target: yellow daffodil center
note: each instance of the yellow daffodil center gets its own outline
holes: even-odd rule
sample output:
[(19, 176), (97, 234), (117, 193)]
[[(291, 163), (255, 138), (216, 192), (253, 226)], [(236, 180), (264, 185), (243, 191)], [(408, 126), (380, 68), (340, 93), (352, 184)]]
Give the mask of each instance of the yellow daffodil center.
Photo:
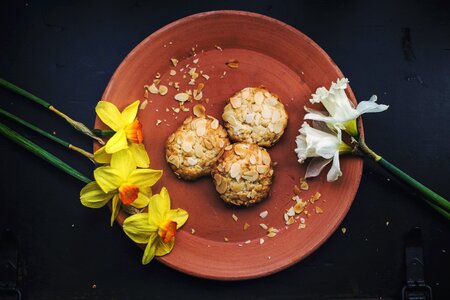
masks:
[(164, 243), (167, 243), (171, 241), (175, 235), (176, 234), (177, 224), (176, 222), (169, 220), (167, 220), (159, 227), (158, 234), (160, 236)]
[(132, 142), (134, 143), (141, 144), (143, 140), (143, 134), (142, 125), (137, 119), (127, 126), (125, 130), (127, 139)]
[(122, 184), (119, 188), (119, 197), (123, 204), (128, 205), (132, 203), (137, 199), (139, 191), (139, 187), (135, 185), (129, 184)]

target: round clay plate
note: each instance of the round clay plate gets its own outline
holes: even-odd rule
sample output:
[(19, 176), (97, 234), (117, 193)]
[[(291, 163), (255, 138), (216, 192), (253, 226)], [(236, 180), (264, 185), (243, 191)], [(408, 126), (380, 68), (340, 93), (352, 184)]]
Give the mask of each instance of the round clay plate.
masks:
[[(164, 96), (148, 93), (148, 105), (139, 112), (138, 116), (143, 125), (145, 145), (150, 157), (152, 169), (164, 169), (164, 174), (153, 190), (158, 193), (162, 186), (166, 186), (170, 194), (173, 208), (183, 208), (189, 212), (189, 219), (176, 235), (175, 247), (171, 253), (157, 259), (164, 264), (187, 274), (206, 278), (224, 280), (239, 280), (265, 276), (279, 271), (298, 262), (319, 247), (333, 233), (345, 216), (356, 194), (362, 171), (362, 160), (351, 157), (341, 158), (341, 166), (344, 176), (334, 183), (326, 182), (327, 167), (320, 177), (308, 181), (309, 189), (301, 192), (300, 197), (307, 200), (318, 191), (321, 195), (320, 200), (305, 207), (309, 214), (301, 213), (292, 225), (285, 225), (284, 213), (293, 205), (294, 187), (305, 173), (306, 166), (298, 163), (294, 152), (296, 135), (303, 121), (304, 109), (312, 93), (320, 86), (330, 87), (331, 82), (344, 75), (322, 49), (305, 35), (288, 25), (276, 20), (259, 14), (236, 11), (214, 11), (194, 15), (178, 20), (157, 31), (141, 42), (124, 60), (114, 74), (101, 98), (116, 104), (121, 110), (136, 99), (145, 100), (144, 86), (152, 84), (155, 77), (160, 77), (161, 83), (169, 88), (169, 92)], [(264, 201), (250, 208), (227, 207), (217, 194), (210, 176), (193, 182), (187, 182), (176, 178), (165, 159), (165, 141), (192, 112), (192, 107), (199, 102), (205, 106), (207, 113), (222, 121), (221, 115), (228, 98), (244, 87), (256, 87), (262, 85), (279, 96), (286, 108), (289, 118), (287, 129), (277, 144), (268, 150), (275, 165), (273, 182), (270, 196)], [(190, 111), (177, 113), (172, 109), (180, 106), (173, 96), (178, 93), (171, 83), (179, 82), (180, 92), (196, 89), (199, 83), (204, 83), (202, 100), (186, 104)], [(280, 230), (275, 237), (269, 238), (260, 223)], [(194, 67), (199, 75), (194, 85), (190, 85), (189, 69)], [(238, 68), (230, 68), (225, 63), (233, 59), (239, 61)], [(117, 221), (122, 224), (126, 215), (122, 212)], [(180, 60), (175, 68), (172, 64), (171, 57)], [(106, 128), (97, 118), (96, 124), (97, 128)], [(305, 219), (305, 228), (299, 229), (301, 218)], [(259, 217), (262, 211), (269, 212), (266, 218)], [(348, 95), (355, 102), (353, 94), (349, 88)], [(244, 231), (244, 223), (251, 225)], [(169, 73), (175, 69), (175, 76)]]

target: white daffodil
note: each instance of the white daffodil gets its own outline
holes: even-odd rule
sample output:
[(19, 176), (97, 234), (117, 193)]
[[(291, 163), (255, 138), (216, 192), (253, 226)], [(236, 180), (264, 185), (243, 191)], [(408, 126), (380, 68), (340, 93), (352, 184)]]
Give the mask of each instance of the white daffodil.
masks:
[(388, 109), (389, 105), (377, 104), (377, 98), (374, 94), (369, 101), (360, 101), (355, 109), (345, 92), (349, 81), (347, 78), (338, 79), (336, 83), (333, 82), (329, 90), (324, 87), (318, 88), (310, 100), (311, 103), (322, 103), (328, 113), (328, 114), (305, 107), (305, 110), (309, 113), (305, 115), (304, 119), (321, 121), (325, 122), (332, 127), (338, 127), (345, 130), (348, 133), (353, 136), (357, 136), (358, 132), (356, 124), (356, 119), (361, 115), (365, 113), (370, 113), (381, 112)]
[(302, 126), (299, 130), (300, 134), (296, 138), (296, 143), (297, 147), (295, 151), (298, 157), (298, 161), (302, 163), (308, 158), (313, 158), (307, 168), (305, 177), (307, 178), (319, 175), (322, 169), (332, 161), (332, 165), (327, 175), (327, 181), (331, 182), (337, 180), (342, 174), (340, 169), (339, 154), (350, 153), (352, 148), (342, 141), (341, 130), (337, 127), (334, 132), (330, 130), (324, 125), (321, 130), (311, 127), (308, 123), (304, 122)]

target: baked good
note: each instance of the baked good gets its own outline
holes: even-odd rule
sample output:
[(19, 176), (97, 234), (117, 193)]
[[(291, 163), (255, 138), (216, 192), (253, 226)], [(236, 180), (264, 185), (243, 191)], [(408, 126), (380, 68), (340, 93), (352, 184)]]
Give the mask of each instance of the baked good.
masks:
[(222, 199), (227, 203), (239, 206), (250, 206), (263, 200), (269, 195), (273, 172), (271, 157), (265, 149), (253, 143), (247, 143), (243, 142), (233, 144), (226, 147), (224, 152), (217, 162), (211, 173), (217, 191)]
[(288, 117), (283, 104), (279, 101), (278, 96), (270, 92), (265, 87), (249, 87), (243, 89), (230, 98), (228, 103), (225, 107), (222, 117), (225, 123), (230, 139), (236, 142), (245, 142), (254, 143), (264, 147), (270, 147), (274, 145), (283, 134), (288, 122)]
[(166, 159), (172, 169), (178, 177), (187, 180), (193, 180), (206, 175), (210, 174), (212, 166), (222, 153), (224, 148), (230, 144), (226, 130), (220, 125), (218, 120), (211, 116), (202, 116), (200, 117), (188, 117), (178, 129), (172, 134), (168, 138), (166, 142)]

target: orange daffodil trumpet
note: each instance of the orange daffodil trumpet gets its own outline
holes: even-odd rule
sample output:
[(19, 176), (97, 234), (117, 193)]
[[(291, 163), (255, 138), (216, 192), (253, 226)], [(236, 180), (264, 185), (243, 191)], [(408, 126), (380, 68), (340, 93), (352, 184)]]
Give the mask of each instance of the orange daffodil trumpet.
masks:
[(180, 208), (176, 209), (171, 209), (170, 198), (167, 188), (163, 187), (158, 195), (156, 194), (151, 197), (148, 206), (148, 212), (144, 213), (139, 213), (131, 216), (126, 219), (123, 224), (123, 230), (134, 242), (146, 245), (142, 259), (142, 264), (147, 264), (156, 256), (162, 256), (170, 253), (174, 246), (175, 236), (177, 230), (188, 220), (188, 213), (184, 210)]
[(150, 160), (143, 144), (143, 134), (142, 125), (137, 118), (137, 114), (140, 101), (136, 100), (128, 106), (121, 112), (119, 110), (114, 104), (106, 101), (99, 101), (95, 109), (97, 114), (102, 121), (104, 123), (116, 132), (109, 140), (104, 147), (101, 148), (94, 153), (94, 159), (99, 163), (109, 163), (111, 159), (111, 154), (115, 153), (124, 149), (128, 149), (131, 153), (137, 166), (141, 168), (148, 168), (150, 164)]
[(111, 160), (111, 165), (97, 168), (94, 172), (95, 181), (87, 184), (80, 192), (80, 200), (83, 205), (92, 208), (98, 208), (103, 206), (112, 199), (112, 205), (111, 226), (119, 212), (121, 205), (130, 205), (138, 209), (146, 207), (152, 194), (151, 187), (162, 177), (162, 170), (144, 169), (138, 169), (130, 151), (124, 149), (113, 154)]

